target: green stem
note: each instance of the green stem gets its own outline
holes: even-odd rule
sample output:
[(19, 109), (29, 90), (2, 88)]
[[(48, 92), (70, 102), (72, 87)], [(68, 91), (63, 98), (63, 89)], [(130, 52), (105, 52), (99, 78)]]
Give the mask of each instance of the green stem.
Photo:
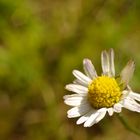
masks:
[(140, 136), (140, 132), (138, 132), (135, 128), (131, 127), (127, 120), (121, 115), (123, 114), (117, 114), (118, 119), (119, 119), (126, 129), (139, 136)]

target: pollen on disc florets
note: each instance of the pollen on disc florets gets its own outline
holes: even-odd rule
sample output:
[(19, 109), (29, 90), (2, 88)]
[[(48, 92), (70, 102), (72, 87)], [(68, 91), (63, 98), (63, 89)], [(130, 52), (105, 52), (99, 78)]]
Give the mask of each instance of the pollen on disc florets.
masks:
[(115, 78), (110, 77), (106, 76), (101, 76), (97, 77), (97, 78), (93, 80), (91, 84), (89, 84), (88, 89), (88, 99), (90, 103), (94, 108), (111, 107), (116, 103), (120, 101), (121, 95), (121, 91), (119, 86), (115, 79)]

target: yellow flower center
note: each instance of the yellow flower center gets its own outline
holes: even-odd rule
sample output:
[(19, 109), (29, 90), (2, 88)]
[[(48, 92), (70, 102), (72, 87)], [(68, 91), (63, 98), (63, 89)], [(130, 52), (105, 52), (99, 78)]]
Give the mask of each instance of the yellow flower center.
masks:
[(119, 86), (115, 79), (116, 78), (113, 78), (105, 76), (101, 76), (97, 77), (97, 78), (93, 80), (91, 84), (89, 84), (88, 89), (88, 99), (90, 103), (94, 108), (111, 107), (116, 103), (119, 102), (119, 101), (121, 97), (121, 91)]

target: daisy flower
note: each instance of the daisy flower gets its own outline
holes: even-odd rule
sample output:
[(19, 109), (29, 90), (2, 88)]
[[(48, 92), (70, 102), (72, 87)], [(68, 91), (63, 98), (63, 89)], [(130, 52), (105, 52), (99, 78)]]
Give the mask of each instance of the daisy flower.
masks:
[(84, 127), (90, 127), (95, 124), (97, 123), (105, 117), (106, 113), (108, 113), (110, 117), (111, 116), (112, 116), (114, 112), (119, 113), (120, 113), (123, 107), (129, 110), (137, 112), (140, 112), (140, 103), (139, 105), (140, 98), (140, 94), (136, 93), (132, 91), (129, 85), (129, 81), (131, 78), (133, 74), (135, 66), (134, 61), (130, 60), (127, 64), (122, 71), (119, 76), (115, 76), (114, 57), (114, 53), (113, 49), (111, 49), (107, 52), (106, 50), (102, 51), (101, 56), (102, 75), (98, 76), (94, 67), (92, 63), (89, 59), (84, 59), (83, 61), (83, 65), (85, 73), (86, 74), (84, 74), (77, 70), (73, 70), (73, 74), (76, 78), (72, 84), (70, 84), (66, 85), (66, 89), (75, 93), (76, 94), (66, 95), (64, 97), (64, 103), (72, 107), (67, 113), (68, 118), (70, 118), (81, 117), (77, 120), (76, 124), (80, 124), (84, 123)]

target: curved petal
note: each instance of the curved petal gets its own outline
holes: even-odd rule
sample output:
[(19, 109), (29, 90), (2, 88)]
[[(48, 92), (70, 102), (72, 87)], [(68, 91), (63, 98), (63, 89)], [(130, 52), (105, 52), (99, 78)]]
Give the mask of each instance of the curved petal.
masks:
[(88, 120), (91, 115), (96, 111), (92, 109), (92, 110), (83, 116), (78, 119), (76, 123), (77, 124), (81, 124)]
[(140, 94), (138, 93), (132, 92), (132, 90), (129, 94), (129, 96), (136, 100), (137, 101), (139, 101), (140, 103)]
[(109, 57), (107, 51), (105, 50), (106, 51), (102, 51), (101, 56), (101, 63), (102, 67), (103, 75), (105, 75), (109, 76), (110, 70), (110, 63), (109, 65), (110, 61), (109, 63)]
[(113, 77), (115, 76), (115, 72), (114, 59), (114, 52), (112, 48), (107, 52), (106, 50), (102, 51), (101, 56), (101, 63), (102, 67), (103, 75), (105, 75)]
[(81, 94), (86, 94), (88, 92), (88, 88), (85, 87), (80, 85), (72, 84), (68, 84), (68, 86), (67, 84), (65, 88), (70, 91)]
[(68, 118), (73, 118), (78, 117), (87, 113), (91, 108), (92, 107), (88, 104), (83, 104), (85, 105), (82, 105), (78, 107), (74, 107), (71, 109), (67, 111)]
[(92, 114), (84, 124), (84, 127), (90, 127), (95, 124), (96, 120), (96, 118), (99, 114), (99, 112), (96, 112)]
[(72, 82), (75, 84), (81, 85), (85, 87), (89, 86), (88, 85), (88, 83), (86, 83), (78, 79), (76, 79)]
[(106, 110), (105, 110), (101, 112), (100, 112), (95, 121), (95, 123), (97, 123), (104, 118), (106, 114)]
[(109, 54), (110, 68), (111, 76), (115, 77), (113, 76), (115, 76), (115, 72), (114, 59), (114, 50), (112, 48), (109, 50)]
[(125, 98), (122, 104), (123, 106), (124, 107), (132, 111), (139, 112), (140, 112), (140, 104), (139, 104), (132, 98), (128, 96), (128, 97)]
[[(89, 127), (93, 125), (99, 121), (104, 117), (102, 116), (105, 116), (104, 112), (105, 113), (106, 112), (106, 108), (102, 108), (100, 109), (91, 115), (88, 120), (84, 123), (84, 127)], [(99, 117), (99, 118), (96, 117), (100, 116)], [(97, 119), (97, 120), (96, 121), (96, 119)]]
[(65, 100), (69, 98), (78, 97), (84, 97), (86, 95), (84, 94), (72, 94), (70, 95), (64, 95), (63, 98)]
[(81, 81), (85, 84), (88, 85), (92, 80), (88, 77), (84, 75), (84, 74), (77, 70), (73, 70), (73, 74), (77, 79)]
[(128, 85), (129, 82), (133, 75), (135, 68), (135, 64), (133, 60), (130, 60), (123, 69), (120, 75), (121, 77), (122, 82), (126, 85), (124, 86)]
[(70, 106), (78, 106), (88, 103), (87, 101), (87, 97), (86, 99), (83, 95), (83, 98), (82, 96), (80, 97), (74, 97), (68, 98), (64, 100), (64, 103)]
[(92, 79), (96, 78), (97, 76), (96, 70), (95, 69), (92, 63), (89, 59), (84, 59), (83, 62), (84, 70), (87, 76), (91, 78)]

